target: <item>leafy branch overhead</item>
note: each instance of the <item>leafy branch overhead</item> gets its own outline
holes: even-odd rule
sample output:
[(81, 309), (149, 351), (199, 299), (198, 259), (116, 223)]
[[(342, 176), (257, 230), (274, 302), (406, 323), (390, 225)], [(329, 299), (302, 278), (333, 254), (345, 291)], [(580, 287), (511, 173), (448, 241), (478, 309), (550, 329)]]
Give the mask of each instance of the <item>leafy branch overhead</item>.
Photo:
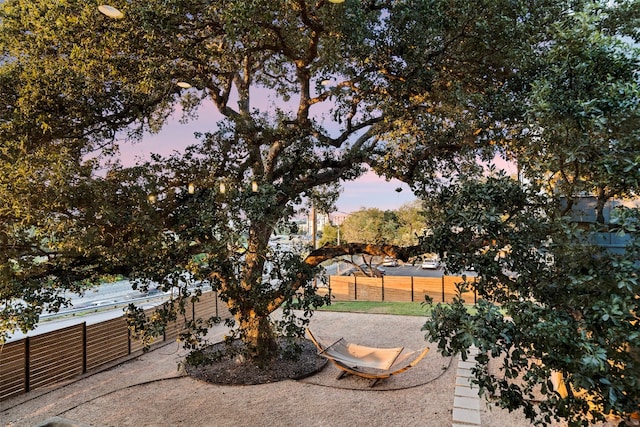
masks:
[[(506, 73), (496, 71), (493, 84), (483, 78), (470, 78), (476, 70), (503, 70), (517, 55), (509, 50), (467, 49), (484, 39), (486, 47), (504, 23), (497, 19), (506, 9), (496, 5), (481, 12), (462, 2), (450, 10), (419, 3), (349, 2), (339, 6), (326, 2), (215, 2), (189, 1), (118, 5), (125, 17), (116, 20), (101, 14), (93, 3), (80, 0), (57, 3), (13, 0), (2, 3), (0, 94), (2, 101), (3, 181), (3, 254), (17, 266), (3, 270), (9, 286), (3, 298), (27, 301), (24, 316), (12, 316), (8, 328), (33, 323), (41, 309), (38, 299), (28, 297), (26, 289), (83, 289), (82, 278), (95, 282), (101, 274), (121, 272), (140, 279), (162, 281), (173, 272), (196, 268), (190, 260), (195, 249), (201, 250), (215, 269), (197, 267), (201, 279), (216, 282), (221, 289), (260, 287), (269, 258), (268, 239), (275, 229), (288, 221), (305, 198), (314, 198), (319, 189), (357, 178), (368, 167), (419, 187), (439, 174), (474, 162), (478, 146), (472, 134), (486, 118), (479, 105), (495, 96), (487, 87), (498, 89)], [(174, 111), (181, 111), (186, 122), (199, 114), (212, 115), (212, 129), (194, 135), (193, 144), (180, 154), (154, 157), (134, 167), (123, 167), (117, 159), (119, 148), (161, 129)], [(251, 316), (253, 302), (248, 298), (240, 312)], [(512, 33), (502, 44), (517, 46)], [(491, 28), (473, 24), (477, 22), (493, 22)], [(533, 15), (524, 27), (537, 25)]]
[[(590, 415), (629, 413), (637, 402), (636, 362), (625, 349), (638, 348), (636, 267), (633, 242), (624, 255), (610, 256), (587, 242), (594, 231), (578, 227), (569, 217), (587, 193), (594, 196), (598, 233), (618, 230), (634, 237), (635, 218), (625, 212), (614, 225), (604, 217), (607, 202), (638, 195), (638, 52), (628, 40), (638, 42), (638, 3), (625, 1), (587, 2), (497, 0), (477, 3), (460, 0), (282, 1), (153, 0), (113, 4), (123, 15), (120, 20), (103, 15), (92, 0), (4, 0), (0, 8), (0, 336), (33, 328), (44, 310), (55, 311), (68, 302), (67, 291), (83, 293), (111, 274), (124, 274), (142, 288), (154, 282), (175, 293), (155, 325), (131, 309), (131, 326), (149, 337), (162, 331), (163, 322), (177, 316), (206, 286), (218, 291), (234, 316), (234, 336), (241, 337), (253, 358), (264, 362), (276, 356), (276, 334), (300, 335), (312, 309), (329, 301), (316, 295), (313, 283), (323, 259), (359, 252), (406, 259), (421, 252), (439, 252), (451, 270), (473, 266), (481, 277), (477, 291), (484, 299), (476, 316), (463, 313), (461, 304), (439, 308), (426, 329), (445, 351), (464, 351), (472, 342), (493, 355), (505, 355), (505, 377), (478, 371), (478, 381), (510, 408), (525, 407), (528, 416), (545, 422), (557, 415), (578, 423)], [(369, 171), (405, 182), (425, 204), (424, 226), (403, 230), (408, 240), (383, 239), (386, 229), (373, 236), (347, 236), (350, 243), (319, 248), (276, 248), (269, 241), (276, 230), (287, 229), (306, 204), (332, 209), (341, 185)], [(181, 143), (172, 154), (156, 154), (133, 165), (123, 163), (119, 151), (159, 131), (176, 116), (187, 123), (199, 116), (209, 118), (210, 128), (178, 137)], [(559, 398), (544, 380), (550, 371), (560, 371), (575, 389), (588, 389), (598, 410), (591, 410), (582, 397)], [(516, 163), (525, 187), (494, 172), (482, 173), (497, 155)], [(528, 370), (533, 359), (542, 361), (523, 389), (515, 389), (513, 378)], [(536, 408), (528, 398), (529, 386), (540, 386), (550, 398)], [(200, 335), (215, 318), (194, 325), (188, 345), (197, 350)], [(273, 322), (270, 315), (277, 308), (285, 310), (284, 323)]]

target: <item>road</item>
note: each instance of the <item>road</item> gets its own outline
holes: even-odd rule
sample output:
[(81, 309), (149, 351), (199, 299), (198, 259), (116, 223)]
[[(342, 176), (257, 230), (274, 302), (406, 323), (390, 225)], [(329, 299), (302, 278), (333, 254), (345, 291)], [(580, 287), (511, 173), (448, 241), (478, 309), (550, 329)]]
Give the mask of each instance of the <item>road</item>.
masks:
[[(444, 275), (444, 271), (442, 267), (435, 269), (422, 269), (420, 264), (413, 265), (409, 264), (404, 265), (399, 265), (395, 267), (391, 267), (379, 266), (385, 271), (385, 275), (390, 276), (403, 276), (426, 277), (441, 277)], [(340, 275), (353, 267), (353, 265), (348, 263), (341, 262), (329, 265), (324, 268), (327, 275)], [(473, 272), (464, 272), (468, 275), (473, 275)]]
[[(132, 289), (131, 284), (127, 279), (115, 282), (106, 283), (88, 291), (82, 296), (74, 294), (69, 294), (72, 303), (71, 307), (63, 308), (59, 313), (43, 314), (39, 323), (35, 329), (27, 334), (16, 332), (10, 336), (9, 341), (17, 340), (29, 336), (41, 334), (49, 331), (84, 322), (94, 323), (123, 315), (123, 307), (132, 302), (142, 306), (148, 306), (155, 305), (167, 298), (166, 294), (156, 290), (151, 285), (149, 293), (145, 293)], [(442, 267), (435, 269), (423, 269), (418, 265), (401, 265), (394, 267), (383, 267), (386, 276), (441, 277), (444, 273)], [(354, 266), (348, 263), (341, 262), (325, 266), (325, 275), (339, 275)], [(466, 272), (469, 276), (474, 274)]]
[(150, 308), (159, 304), (169, 296), (161, 292), (144, 293), (132, 290), (130, 282), (125, 280), (117, 282), (103, 284), (87, 292), (82, 297), (75, 294), (69, 294), (73, 305), (61, 309), (58, 313), (44, 314), (40, 316), (40, 320), (34, 329), (25, 333), (21, 331), (16, 331), (8, 337), (7, 342), (15, 341), (30, 336), (35, 336), (48, 332), (83, 323), (92, 324), (123, 316), (124, 308), (131, 302), (144, 309)]
[[(61, 309), (59, 313), (63, 313), (88, 308), (97, 308), (132, 301), (142, 300), (150, 298), (156, 298), (169, 295), (169, 292), (163, 292), (156, 288), (157, 284), (153, 283), (149, 285), (148, 291), (133, 290), (132, 283), (128, 280), (122, 280), (109, 283), (104, 283), (87, 291), (82, 295), (71, 293), (63, 294), (71, 300), (71, 306)], [(189, 288), (197, 286), (194, 282)], [(211, 289), (205, 285), (202, 289)], [(50, 315), (44, 314), (45, 318)]]
[(64, 294), (71, 300), (71, 306), (62, 308), (58, 313), (45, 313), (40, 316), (40, 321), (34, 329), (25, 334), (18, 330), (9, 336), (8, 342), (13, 341), (29, 336), (38, 335), (50, 331), (85, 322), (91, 324), (122, 316), (124, 307), (131, 303), (144, 308), (148, 308), (156, 305), (167, 299), (170, 295), (157, 290), (151, 285), (148, 292), (142, 292), (138, 290), (133, 290), (131, 282), (127, 280), (123, 280), (110, 283), (104, 283), (87, 291), (82, 295), (71, 293)]
[(130, 281), (126, 280), (122, 280), (109, 283), (104, 283), (97, 287), (87, 290), (82, 296), (72, 293), (63, 294), (71, 300), (71, 306), (60, 310), (62, 312), (80, 308), (97, 307), (108, 305), (126, 300), (134, 299), (146, 296), (150, 294), (157, 293), (155, 289), (148, 293), (144, 293), (133, 289)]

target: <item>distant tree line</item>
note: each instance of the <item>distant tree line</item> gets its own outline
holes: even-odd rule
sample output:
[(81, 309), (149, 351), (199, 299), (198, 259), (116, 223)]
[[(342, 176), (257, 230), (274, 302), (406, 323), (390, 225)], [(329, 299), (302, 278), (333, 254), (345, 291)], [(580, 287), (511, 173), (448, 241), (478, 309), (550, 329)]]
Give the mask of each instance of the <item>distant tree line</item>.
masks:
[[(418, 237), (423, 232), (425, 220), (420, 202), (416, 201), (405, 204), (394, 210), (383, 210), (376, 208), (363, 208), (349, 215), (339, 224), (335, 222), (326, 224), (322, 231), (322, 236), (319, 242), (321, 246), (356, 242), (383, 245), (411, 246), (418, 244)], [(339, 231), (339, 242), (338, 239), (338, 227)]]

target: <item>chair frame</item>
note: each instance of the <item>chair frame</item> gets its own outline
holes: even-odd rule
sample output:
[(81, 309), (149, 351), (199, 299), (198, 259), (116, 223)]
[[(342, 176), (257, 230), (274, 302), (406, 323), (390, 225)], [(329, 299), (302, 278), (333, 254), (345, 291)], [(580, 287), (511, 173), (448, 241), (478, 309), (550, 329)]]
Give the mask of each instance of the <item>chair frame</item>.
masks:
[[(392, 348), (384, 348), (368, 347), (350, 343), (341, 338), (336, 341), (326, 340), (316, 336), (307, 328), (307, 334), (318, 349), (318, 354), (330, 360), (340, 371), (337, 379), (341, 379), (344, 375), (349, 374), (372, 380), (370, 387), (374, 386), (379, 380), (388, 378), (406, 371), (416, 365), (430, 351), (429, 347), (416, 351), (403, 353), (404, 347)], [(370, 355), (376, 356), (374, 361), (366, 358)]]

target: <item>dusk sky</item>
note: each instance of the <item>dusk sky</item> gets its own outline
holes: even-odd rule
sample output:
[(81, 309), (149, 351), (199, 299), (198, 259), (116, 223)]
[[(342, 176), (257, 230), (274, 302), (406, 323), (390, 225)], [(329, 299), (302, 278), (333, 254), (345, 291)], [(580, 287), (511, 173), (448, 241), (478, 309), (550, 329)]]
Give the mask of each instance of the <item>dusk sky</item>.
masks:
[[(159, 134), (151, 135), (146, 135), (143, 141), (134, 145), (124, 144), (120, 147), (123, 164), (128, 165), (134, 164), (137, 158), (148, 159), (151, 152), (163, 155), (167, 155), (174, 151), (181, 151), (186, 146), (197, 142), (194, 136), (194, 132), (210, 132), (215, 130), (215, 123), (222, 117), (211, 103), (205, 103), (199, 110), (199, 118), (186, 124), (179, 123), (180, 112), (179, 107), (170, 121)], [(353, 182), (343, 183), (343, 191), (337, 203), (337, 210), (348, 213), (364, 208), (378, 208), (384, 210), (396, 209), (404, 204), (414, 201), (416, 198), (408, 185), (396, 180), (387, 181), (372, 172), (369, 172)], [(273, 102), (268, 100), (269, 96), (265, 94), (265, 98), (260, 98), (261, 109), (268, 109), (268, 104)], [(514, 173), (515, 168), (507, 166), (508, 173)], [(287, 104), (277, 100), (279, 108)], [(396, 191), (399, 187), (403, 191)]]
[[(174, 151), (181, 151), (186, 146), (197, 142), (194, 136), (194, 132), (200, 132), (213, 131), (218, 117), (211, 107), (204, 107), (198, 119), (185, 124), (180, 124), (177, 116), (157, 135), (146, 135), (143, 141), (134, 145), (124, 144), (120, 146), (123, 164), (132, 166), (138, 158), (147, 159), (150, 152), (167, 155)], [(384, 210), (396, 209), (402, 205), (417, 199), (408, 186), (400, 181), (394, 180), (388, 182), (374, 173), (370, 172), (353, 182), (343, 184), (344, 191), (337, 203), (337, 211), (352, 212), (364, 208), (374, 207)], [(396, 188), (402, 188), (402, 192), (397, 192)]]

